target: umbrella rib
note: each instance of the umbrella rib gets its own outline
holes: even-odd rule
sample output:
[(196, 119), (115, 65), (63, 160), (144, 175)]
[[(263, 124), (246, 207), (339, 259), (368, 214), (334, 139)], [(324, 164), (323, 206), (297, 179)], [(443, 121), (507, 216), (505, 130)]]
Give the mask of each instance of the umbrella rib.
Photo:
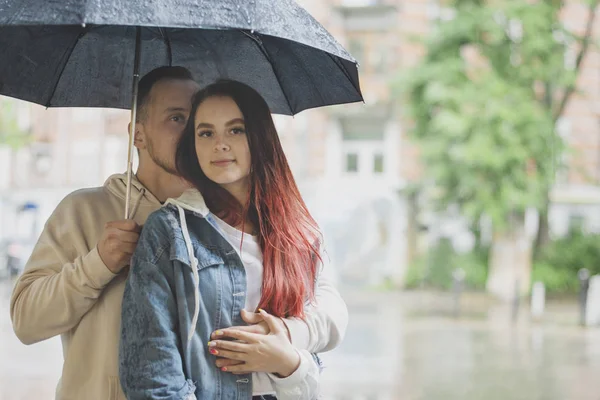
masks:
[(65, 69), (81, 37), (82, 37), (88, 32), (88, 28), (82, 26), (82, 31), (78, 34), (76, 39), (68, 54), (57, 78), (53, 88), (48, 99), (45, 103), (46, 108), (50, 107), (51, 100), (53, 98), (59, 83), (61, 79)]
[(364, 103), (364, 101), (360, 88), (356, 86), (349, 73), (344, 65), (337, 56), (332, 55), (332, 54), (327, 52), (328, 56), (334, 61), (343, 72), (346, 77), (350, 82), (355, 89), (360, 95), (361, 99)]
[(247, 36), (252, 40), (263, 54), (271, 66), (274, 74), (281, 89), (289, 109), (293, 116), (295, 113), (292, 107), (288, 97), (282, 85), (282, 83), (271, 58), (266, 49), (260, 40), (256, 37), (246, 32), (242, 31)]
[(163, 28), (160, 28), (160, 31), (163, 37), (163, 39), (167, 47), (168, 57), (168, 65), (172, 67), (172, 46), (171, 41), (168, 35), (167, 29)]

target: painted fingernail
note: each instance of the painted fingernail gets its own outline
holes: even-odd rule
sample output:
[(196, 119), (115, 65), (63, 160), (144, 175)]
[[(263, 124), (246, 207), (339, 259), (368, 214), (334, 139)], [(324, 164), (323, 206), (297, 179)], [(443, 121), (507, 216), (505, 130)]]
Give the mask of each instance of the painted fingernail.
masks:
[(216, 337), (217, 336), (221, 336), (223, 335), (223, 331), (219, 330), (215, 332)]
[(265, 313), (265, 311), (261, 308), (260, 308), (257, 310), (261, 313)]
[(210, 349), (210, 353), (214, 355), (218, 354), (218, 351), (214, 349)]
[(227, 369), (226, 367), (222, 367), (221, 369), (224, 373), (225, 371), (226, 373)]
[(208, 346), (211, 347), (216, 347), (217, 345), (217, 343), (212, 341), (210, 341), (209, 343), (208, 341)]

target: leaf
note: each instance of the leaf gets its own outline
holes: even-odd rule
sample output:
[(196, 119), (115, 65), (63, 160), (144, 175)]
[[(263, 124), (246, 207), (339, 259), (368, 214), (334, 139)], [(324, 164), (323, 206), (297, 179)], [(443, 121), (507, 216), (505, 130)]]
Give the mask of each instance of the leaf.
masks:
[[(415, 121), (410, 133), (421, 146), (421, 154), (427, 175), (434, 183), (440, 194), (436, 199), (439, 206), (456, 204), (466, 216), (488, 215), (498, 227), (502, 227), (514, 211), (522, 212), (530, 207), (543, 207), (545, 192), (551, 185), (565, 148), (560, 138), (556, 134), (552, 112), (553, 102), (546, 103), (538, 88), (551, 88), (551, 98), (576, 83), (576, 73), (565, 68), (564, 53), (572, 34), (564, 29), (560, 19), (562, 1), (526, 2), (515, 0), (492, 2), (457, 0), (452, 3), (456, 10), (456, 18), (440, 24), (424, 42), (427, 50), (422, 62), (396, 81), (394, 95), (407, 100), (407, 114)], [(462, 56), (466, 47), (476, 49), (477, 62), (486, 68), (474, 68), (471, 60)]]
[(5, 144), (15, 149), (24, 146), (30, 142), (31, 138), (28, 132), (22, 131), (19, 127), (17, 119), (17, 105), (16, 100), (0, 97), (0, 144)]

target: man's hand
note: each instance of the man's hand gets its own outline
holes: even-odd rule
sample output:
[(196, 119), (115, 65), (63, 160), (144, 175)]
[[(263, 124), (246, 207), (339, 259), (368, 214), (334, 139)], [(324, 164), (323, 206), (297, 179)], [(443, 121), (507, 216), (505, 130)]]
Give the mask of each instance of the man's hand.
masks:
[(115, 274), (119, 273), (122, 269), (128, 265), (135, 250), (138, 241), (141, 228), (138, 224), (131, 220), (109, 221), (105, 226), (104, 231), (97, 245), (98, 252), (102, 260), (108, 269)]
[[(221, 338), (224, 336), (228, 336), (227, 333), (230, 330), (235, 330), (266, 335), (271, 333), (269, 326), (260, 313), (252, 313), (243, 309), (240, 314), (242, 318), (248, 325), (246, 326), (235, 326), (228, 328), (219, 330), (211, 334), (211, 339), (216, 339)], [(288, 339), (291, 340), (287, 327), (281, 319), (277, 318), (275, 323), (283, 329), (287, 334)], [(219, 335), (216, 335), (218, 331)]]

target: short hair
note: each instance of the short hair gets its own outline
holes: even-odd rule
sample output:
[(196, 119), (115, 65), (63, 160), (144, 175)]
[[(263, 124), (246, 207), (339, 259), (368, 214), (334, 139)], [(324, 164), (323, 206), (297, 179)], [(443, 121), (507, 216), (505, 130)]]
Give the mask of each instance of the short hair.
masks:
[(190, 71), (184, 67), (178, 66), (163, 66), (152, 70), (143, 76), (140, 80), (138, 85), (137, 104), (137, 116), (136, 120), (139, 121), (146, 117), (146, 106), (150, 98), (150, 93), (155, 84), (163, 80), (189, 80), (194, 81), (194, 77)]

